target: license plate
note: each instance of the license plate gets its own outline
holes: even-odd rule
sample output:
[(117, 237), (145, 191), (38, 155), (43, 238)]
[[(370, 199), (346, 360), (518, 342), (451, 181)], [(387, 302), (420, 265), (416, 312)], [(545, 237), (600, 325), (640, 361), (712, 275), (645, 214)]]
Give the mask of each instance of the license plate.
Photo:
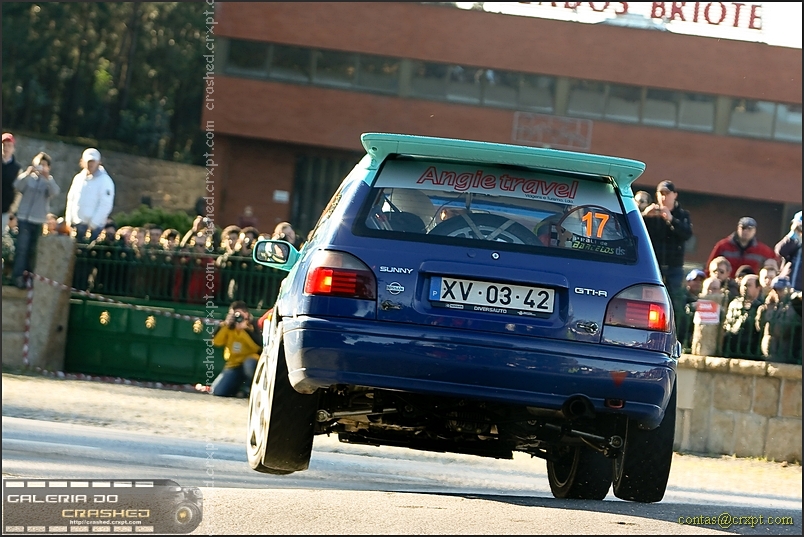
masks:
[(429, 299), (434, 306), (482, 312), (535, 316), (541, 314), (549, 314), (554, 311), (555, 293), (553, 289), (469, 280), (441, 277), (432, 277), (430, 286)]

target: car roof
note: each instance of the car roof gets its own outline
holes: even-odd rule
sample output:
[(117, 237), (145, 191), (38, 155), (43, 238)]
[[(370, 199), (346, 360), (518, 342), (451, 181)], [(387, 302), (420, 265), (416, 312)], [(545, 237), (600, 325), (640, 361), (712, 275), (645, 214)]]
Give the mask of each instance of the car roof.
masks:
[(631, 185), (645, 171), (645, 164), (639, 161), (610, 156), (515, 145), (446, 138), (384, 133), (363, 133), (361, 137), (362, 144), (372, 159), (371, 168), (375, 168), (390, 155), (403, 155), (458, 159), (464, 162), (490, 163), (512, 165), (575, 173), (599, 177), (612, 177), (624, 196), (633, 196)]

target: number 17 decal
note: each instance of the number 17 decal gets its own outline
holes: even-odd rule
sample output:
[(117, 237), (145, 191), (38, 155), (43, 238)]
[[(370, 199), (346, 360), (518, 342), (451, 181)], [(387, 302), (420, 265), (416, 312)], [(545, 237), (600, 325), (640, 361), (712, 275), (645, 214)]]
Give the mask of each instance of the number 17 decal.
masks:
[(586, 225), (586, 237), (592, 237), (593, 231), (593, 218), (601, 221), (597, 227), (596, 238), (602, 238), (604, 228), (610, 217), (607, 213), (588, 212), (581, 219)]

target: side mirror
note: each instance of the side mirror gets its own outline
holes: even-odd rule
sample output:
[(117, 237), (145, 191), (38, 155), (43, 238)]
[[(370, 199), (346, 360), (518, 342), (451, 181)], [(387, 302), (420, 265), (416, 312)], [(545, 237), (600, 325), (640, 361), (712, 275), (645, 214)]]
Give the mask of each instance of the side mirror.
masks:
[(259, 239), (253, 249), (253, 257), (254, 261), (263, 265), (286, 271), (290, 271), (299, 259), (299, 253), (294, 246), (285, 241), (279, 240), (275, 240)]

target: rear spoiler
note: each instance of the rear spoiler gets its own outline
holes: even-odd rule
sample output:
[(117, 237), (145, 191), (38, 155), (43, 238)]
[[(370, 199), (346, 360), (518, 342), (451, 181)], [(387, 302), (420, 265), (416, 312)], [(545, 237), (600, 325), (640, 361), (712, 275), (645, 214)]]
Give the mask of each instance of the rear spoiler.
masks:
[(375, 169), (390, 155), (405, 155), (457, 159), (468, 162), (514, 165), (553, 171), (569, 172), (599, 177), (611, 177), (624, 196), (633, 197), (631, 186), (644, 171), (646, 166), (643, 162), (616, 157), (524, 146), (455, 139), (384, 133), (363, 133), (360, 140), (371, 159), (370, 168)]

